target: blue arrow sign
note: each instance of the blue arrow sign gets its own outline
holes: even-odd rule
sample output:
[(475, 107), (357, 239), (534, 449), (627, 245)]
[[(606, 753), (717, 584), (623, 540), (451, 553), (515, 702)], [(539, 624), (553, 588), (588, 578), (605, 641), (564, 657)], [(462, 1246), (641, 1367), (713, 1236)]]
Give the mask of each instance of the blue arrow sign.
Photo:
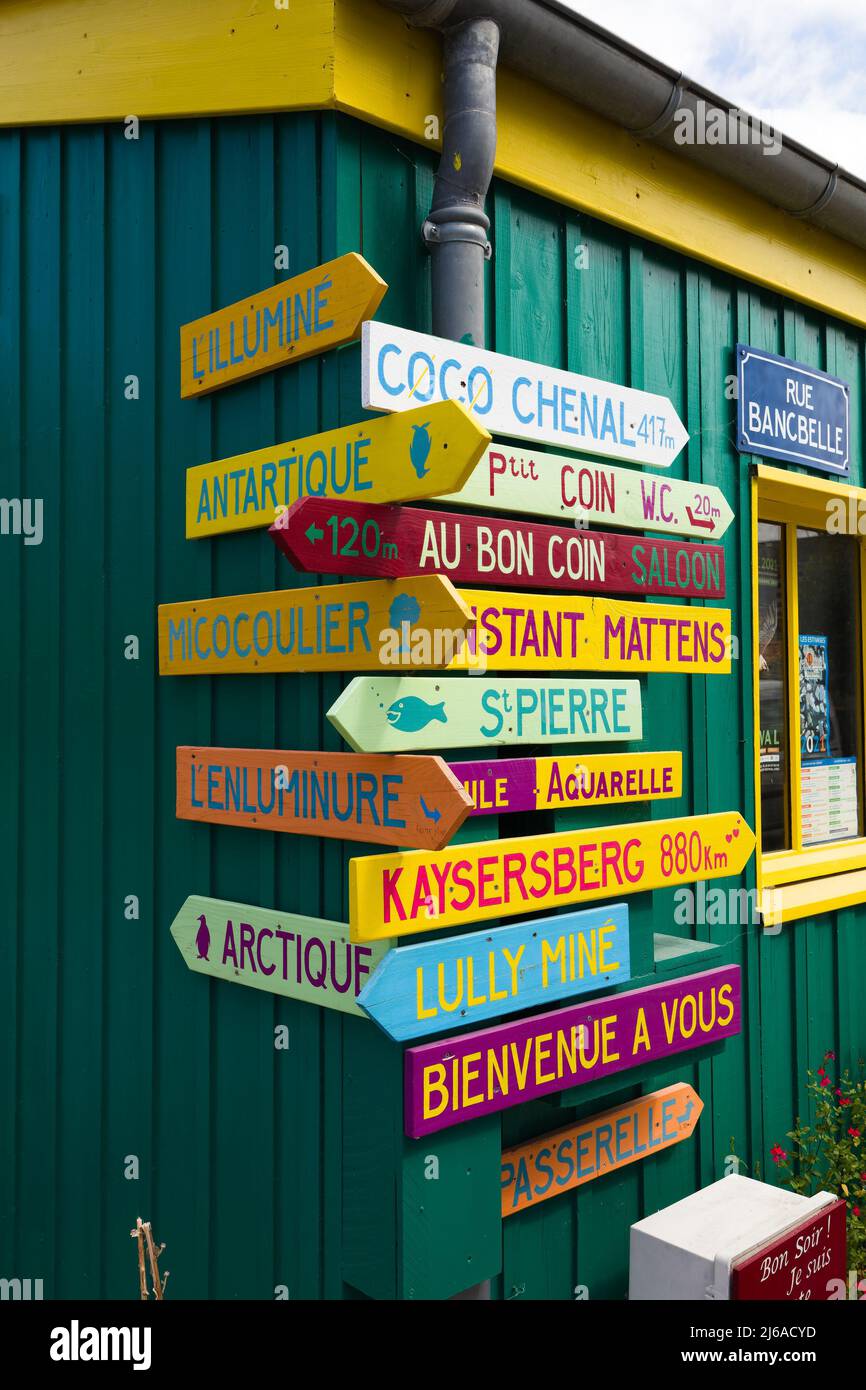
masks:
[(849, 387), (847, 383), (807, 365), (738, 343), (736, 351), (738, 384), (737, 447), (740, 452), (775, 458), (845, 477), (849, 476)]
[(362, 989), (357, 1002), (393, 1040), (400, 1041), (439, 1033), (628, 981), (630, 977), (628, 907), (622, 903), (513, 924), (391, 950)]

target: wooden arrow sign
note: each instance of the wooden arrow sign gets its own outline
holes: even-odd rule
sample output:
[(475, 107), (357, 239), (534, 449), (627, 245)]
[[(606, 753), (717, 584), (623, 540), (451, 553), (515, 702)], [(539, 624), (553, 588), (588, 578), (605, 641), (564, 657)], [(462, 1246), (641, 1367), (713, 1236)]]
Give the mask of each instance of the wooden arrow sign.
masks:
[(501, 1213), (504, 1218), (686, 1140), (692, 1135), (703, 1108), (702, 1100), (688, 1083), (677, 1083), (503, 1151), (501, 1171)]
[(721, 598), (725, 591), (724, 553), (721, 547), (543, 525), (536, 523), (397, 506), (385, 507), (343, 500), (305, 497), (296, 501), (269, 530), (274, 540), (298, 570), (316, 573), (392, 578), (431, 573), (445, 574), (456, 583), (475, 585), (492, 582), (514, 588), (544, 588), (572, 591)]
[(425, 648), (432, 657), (438, 650), (445, 653), (438, 664), (447, 664), (447, 656), (461, 646), (474, 620), (450, 582), (439, 575), (395, 582), (376, 581), (197, 600), (159, 606), (158, 615), (161, 675), (377, 670), (388, 664), (411, 664), (414, 651)]
[(311, 496), (349, 499), (383, 504), (433, 496), (437, 492), (459, 488), (467, 480), (491, 437), (457, 402), (445, 402), (357, 424), (190, 468), (186, 474), (186, 536), (191, 539), (273, 525), (296, 500)]
[(182, 819), (392, 845), (437, 848), (447, 845), (468, 814), (472, 801), (442, 759), (429, 756), (358, 756), (354, 754), (196, 747), (177, 747), (177, 816)]
[(554, 368), (378, 322), (366, 322), (362, 330), (362, 396), (364, 408), (394, 412), (427, 402), (454, 398), (467, 406), (491, 431), (513, 438), (544, 442), (596, 455), (668, 468), (690, 438), (671, 401), (666, 397)]
[(484, 1029), (424, 1043), (404, 1051), (404, 1129), (414, 1139), (456, 1124), (624, 1072), (647, 1061), (664, 1062), (672, 1056), (737, 1035), (741, 1027), (741, 982), (739, 966), (730, 965), (503, 1023)]
[(186, 398), (204, 394), (356, 339), (362, 322), (376, 312), (388, 286), (358, 253), (349, 253), (182, 326), (180, 331), (181, 397)]
[(350, 922), (353, 940), (369, 941), (568, 906), (585, 901), (740, 874), (755, 845), (754, 834), (738, 812), (712, 814), (455, 846), (431, 853), (419, 851), (355, 858), (350, 861)]
[(369, 975), (384, 958), (387, 948), (381, 943), (368, 948), (350, 943), (346, 924), (194, 895), (186, 899), (169, 930), (188, 968), (198, 973), (366, 1018), (355, 1000)]
[(493, 759), (450, 763), (451, 769), (472, 799), (472, 816), (558, 809), (577, 809), (588, 806), (677, 798), (682, 794), (682, 754), (678, 751), (666, 752), (631, 752), (612, 754), (585, 754), (540, 758)]
[(627, 981), (630, 973), (628, 910), (625, 905), (613, 905), (402, 947), (390, 952), (365, 985), (358, 1003), (395, 1042), (425, 1036), (502, 1016)]
[(626, 680), (504, 679), (381, 676), (371, 679), (355, 678), (327, 711), (327, 717), (348, 744), (358, 752), (388, 752), (530, 743), (619, 742), (643, 737), (639, 682)]
[(717, 539), (724, 534), (735, 515), (718, 487), (691, 481), (653, 477), (632, 470), (568, 456), (540, 452), (534, 453), (492, 444), (462, 489), (436, 500), (465, 508), (492, 507), (501, 511), (572, 520), (584, 525), (596, 523), (633, 529)]
[(532, 594), (510, 595), (499, 591), (462, 589), (456, 591), (476, 616), (475, 630), (448, 664), (448, 670), (512, 671), (517, 670), (576, 671), (679, 672), (695, 674), (730, 674), (731, 615), (728, 609), (638, 603), (605, 598)]

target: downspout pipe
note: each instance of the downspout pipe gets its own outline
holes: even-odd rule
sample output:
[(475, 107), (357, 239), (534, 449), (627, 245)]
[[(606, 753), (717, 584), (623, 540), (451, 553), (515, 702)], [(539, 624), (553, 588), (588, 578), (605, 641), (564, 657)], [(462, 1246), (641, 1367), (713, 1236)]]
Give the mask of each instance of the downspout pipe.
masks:
[[(616, 124), (638, 142), (650, 142), (735, 183), (789, 214), (866, 250), (866, 182), (779, 132), (774, 132), (773, 155), (768, 157), (763, 139), (756, 141), (753, 132), (765, 129), (755, 117), (584, 17), (559, 0), (378, 0), (381, 5), (402, 15), (409, 25), (446, 32), (457, 25), (482, 17), (493, 20), (501, 29), (500, 64)], [(685, 131), (709, 109), (738, 113), (753, 130), (750, 142), (711, 144), (685, 140), (675, 118), (682, 112)]]
[(430, 212), (421, 231), (432, 258), (432, 314), (434, 335), (483, 347), (485, 339), (484, 264), (491, 255), (485, 201), (493, 173), (496, 149), (496, 73), (500, 32), (495, 21), (477, 17), (446, 30), (443, 36), (444, 95), (442, 153), (436, 176)]

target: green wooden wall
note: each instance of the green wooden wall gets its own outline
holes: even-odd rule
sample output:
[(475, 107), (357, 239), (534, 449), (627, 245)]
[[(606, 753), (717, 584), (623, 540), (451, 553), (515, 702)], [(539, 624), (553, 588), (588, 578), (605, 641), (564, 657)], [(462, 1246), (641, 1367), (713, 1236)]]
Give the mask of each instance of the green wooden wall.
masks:
[[(332, 114), (147, 124), (130, 142), (118, 126), (0, 132), (0, 496), (44, 498), (45, 540), (38, 548), (0, 535), (0, 716), (3, 733), (0, 820), (0, 1277), (43, 1278), (46, 1297), (137, 1297), (134, 1218), (150, 1218), (166, 1249), (170, 1297), (273, 1298), (440, 1297), (490, 1276), (493, 1297), (567, 1299), (583, 1284), (592, 1299), (625, 1295), (629, 1223), (722, 1175), (730, 1149), (760, 1169), (804, 1102), (803, 1073), (831, 1047), (851, 1066), (866, 1052), (866, 908), (804, 922), (762, 940), (750, 925), (677, 927), (671, 892), (631, 898), (634, 948), (644, 972), (652, 969), (652, 932), (694, 937), (744, 968), (744, 1033), (724, 1047), (581, 1091), (579, 1108), (535, 1103), (413, 1143), (401, 1134), (399, 1050), (368, 1024), (188, 973), (167, 931), (184, 897), (195, 892), (342, 919), (347, 911), (345, 852), (332, 843), (176, 821), (173, 752), (178, 743), (338, 748), (324, 715), (341, 677), (156, 678), (156, 603), (304, 584), (261, 532), (194, 543), (184, 540), (185, 467), (359, 418), (360, 348), (347, 348), (190, 403), (179, 400), (178, 325), (274, 281), (274, 245), (289, 247), (291, 272), (357, 248), (390, 283), (381, 317), (429, 330), (429, 268), (418, 233), (431, 193), (436, 154)], [(671, 395), (693, 438), (672, 472), (721, 485), (738, 515), (724, 540), (738, 656), (731, 677), (644, 677), (645, 748), (683, 748), (686, 786), (681, 804), (627, 808), (628, 817), (753, 808), (747, 464), (734, 452), (726, 384), (738, 338), (819, 365), (851, 381), (855, 482), (863, 482), (863, 334), (505, 184), (493, 189), (488, 346)], [(501, 1223), (498, 1218), (499, 1147), (674, 1079), (694, 1082), (706, 1105), (695, 1140)], [(289, 1050), (274, 1050), (275, 1025), (289, 1026)], [(472, 838), (497, 835), (494, 820), (473, 823)], [(583, 823), (571, 812), (543, 822), (546, 828)], [(140, 638), (140, 660), (124, 658), (129, 635)], [(139, 399), (125, 398), (127, 377), (138, 377)]]

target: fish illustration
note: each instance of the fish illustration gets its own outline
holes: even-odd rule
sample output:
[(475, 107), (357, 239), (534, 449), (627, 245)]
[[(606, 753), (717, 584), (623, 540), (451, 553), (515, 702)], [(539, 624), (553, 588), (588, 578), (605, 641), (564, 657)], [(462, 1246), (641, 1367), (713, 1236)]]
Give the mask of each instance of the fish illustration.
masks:
[(206, 921), (206, 917), (203, 913), (198, 919), (200, 926), (195, 938), (195, 942), (198, 953), (197, 959), (201, 959), (208, 960), (208, 954), (210, 942), (210, 934)]
[(408, 733), (418, 732), (431, 722), (436, 721), (447, 723), (447, 717), (444, 712), (444, 701), (434, 704), (429, 704), (419, 697), (408, 696), (395, 701), (386, 712), (386, 716), (392, 727)]
[(410, 460), (419, 480), (423, 478), (430, 471), (426, 466), (432, 444), (428, 431), (429, 427), (429, 421), (422, 425), (412, 425), (413, 435), (410, 447)]

